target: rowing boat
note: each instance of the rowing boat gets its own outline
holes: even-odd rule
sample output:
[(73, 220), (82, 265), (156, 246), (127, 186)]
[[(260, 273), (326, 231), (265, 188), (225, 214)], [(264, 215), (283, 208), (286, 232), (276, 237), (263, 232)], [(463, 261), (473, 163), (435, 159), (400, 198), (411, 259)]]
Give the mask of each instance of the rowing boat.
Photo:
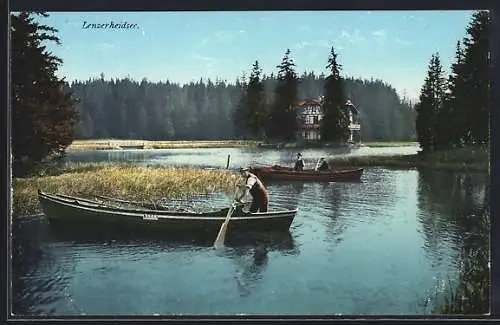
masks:
[[(157, 210), (138, 207), (115, 206), (100, 202), (77, 197), (45, 193), (39, 190), (38, 197), (46, 218), (52, 223), (68, 222), (85, 224), (95, 226), (107, 226), (138, 229), (142, 228), (165, 231), (197, 231), (217, 233), (225, 219), (229, 208), (206, 212), (202, 212)], [(269, 211), (270, 212), (246, 213), (240, 208), (234, 212), (227, 231), (275, 231), (288, 230), (293, 221), (298, 209)]]
[(250, 172), (264, 180), (298, 181), (319, 181), (326, 182), (349, 181), (359, 181), (363, 173), (363, 168), (347, 169), (340, 169), (325, 171), (317, 171), (313, 169), (306, 169), (302, 171), (295, 171), (293, 168), (274, 165), (275, 166), (250, 168)]

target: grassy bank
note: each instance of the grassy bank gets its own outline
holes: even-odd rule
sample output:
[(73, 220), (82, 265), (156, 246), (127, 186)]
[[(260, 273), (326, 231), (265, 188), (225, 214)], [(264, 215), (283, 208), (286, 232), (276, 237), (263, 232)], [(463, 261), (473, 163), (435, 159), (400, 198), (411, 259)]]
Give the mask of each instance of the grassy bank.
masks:
[(238, 179), (228, 172), (222, 171), (209, 171), (179, 168), (158, 168), (127, 165), (95, 164), (78, 164), (65, 169), (59, 175), (18, 179), (13, 179), (13, 212), (14, 216), (32, 215), (41, 212), (37, 197), (37, 190), (83, 196), (103, 195), (139, 201), (146, 200), (154, 200), (166, 197), (181, 197), (187, 195), (218, 192), (231, 193)]
[(124, 140), (107, 139), (103, 140), (75, 140), (67, 149), (67, 151), (80, 151), (103, 150), (116, 150), (132, 148), (147, 149), (170, 149), (193, 148), (217, 148), (240, 147), (253, 147), (257, 146), (259, 142), (255, 141), (226, 140), (222, 141), (158, 141), (136, 140)]
[(329, 162), (332, 167), (367, 167), (371, 166), (400, 168), (406, 169), (411, 168), (423, 168), (456, 171), (468, 171), (489, 172), (489, 153), (484, 150), (476, 148), (468, 147), (435, 152), (425, 155), (414, 154), (410, 155), (384, 156), (354, 156), (330, 159)]

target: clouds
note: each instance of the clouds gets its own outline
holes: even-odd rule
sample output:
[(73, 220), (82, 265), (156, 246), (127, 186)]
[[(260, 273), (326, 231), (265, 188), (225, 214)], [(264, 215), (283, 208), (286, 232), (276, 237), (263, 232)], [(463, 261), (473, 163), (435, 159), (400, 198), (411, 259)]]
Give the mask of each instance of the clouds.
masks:
[(298, 42), (292, 46), (292, 49), (299, 51), (309, 47), (329, 48), (330, 46), (328, 41), (324, 39), (319, 39), (321, 40), (304, 41)]
[(216, 31), (212, 36), (204, 38), (197, 43), (198, 47), (202, 47), (206, 46), (209, 42), (224, 43), (230, 43), (236, 40), (241, 37), (246, 33), (245, 30), (236, 30), (232, 31), (226, 30), (219, 30), (221, 31)]
[(382, 43), (380, 42), (385, 42), (387, 38), (387, 31), (384, 29), (379, 29), (381, 30), (376, 30), (371, 33), (373, 39), (377, 42)]
[(115, 45), (111, 43), (98, 43), (95, 48), (95, 51), (101, 54), (105, 54), (110, 52), (111, 51), (115, 48)]
[(214, 34), (213, 38), (215, 42), (224, 43), (232, 42), (234, 40), (244, 34), (245, 34), (245, 30), (231, 31), (227, 31), (221, 30), (223, 31), (218, 31)]
[(208, 74), (216, 72), (216, 65), (218, 64), (218, 60), (212, 57), (201, 55), (198, 53), (193, 53), (190, 57), (196, 60), (201, 61)]
[(409, 46), (413, 44), (413, 42), (412, 41), (404, 40), (398, 37), (396, 37), (395, 40), (396, 43), (403, 46)]
[(344, 30), (341, 31), (341, 33), (340, 38), (337, 39), (340, 43), (345, 42), (352, 44), (366, 43), (367, 41), (365, 37), (361, 35), (360, 31), (357, 29), (355, 29), (354, 32), (349, 33), (348, 31)]

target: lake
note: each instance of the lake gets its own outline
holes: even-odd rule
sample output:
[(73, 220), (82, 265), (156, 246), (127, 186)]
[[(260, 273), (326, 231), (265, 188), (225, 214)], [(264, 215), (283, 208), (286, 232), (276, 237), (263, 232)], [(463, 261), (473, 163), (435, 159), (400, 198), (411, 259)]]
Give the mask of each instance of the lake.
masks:
[[(249, 238), (231, 243), (221, 250), (214, 250), (209, 244), (191, 240), (180, 241), (169, 238), (134, 238), (117, 234), (104, 236), (77, 233), (62, 233), (50, 226), (42, 216), (27, 217), (14, 223), (13, 300), (14, 312), (19, 315), (230, 315), (238, 314), (293, 315), (416, 315), (432, 313), (438, 296), (456, 284), (460, 265), (460, 254), (467, 241), (470, 224), (466, 217), (478, 212), (484, 205), (485, 187), (490, 183), (488, 174), (366, 168), (361, 181), (356, 183), (269, 183), (270, 207), (300, 208), (288, 234), (265, 238)], [(226, 168), (227, 154), (231, 155), (230, 169), (249, 164), (293, 164), (296, 151), (279, 151), (255, 149), (178, 149), (174, 150), (134, 150), (70, 153), (67, 158), (68, 162), (130, 162), (171, 166), (200, 166), (204, 168)], [(307, 164), (314, 165), (320, 156), (415, 153), (415, 147), (390, 148), (363, 148), (349, 151), (308, 149), (302, 151)], [(195, 200), (181, 200), (180, 204), (216, 207), (227, 207), (230, 199), (224, 195), (215, 194)]]

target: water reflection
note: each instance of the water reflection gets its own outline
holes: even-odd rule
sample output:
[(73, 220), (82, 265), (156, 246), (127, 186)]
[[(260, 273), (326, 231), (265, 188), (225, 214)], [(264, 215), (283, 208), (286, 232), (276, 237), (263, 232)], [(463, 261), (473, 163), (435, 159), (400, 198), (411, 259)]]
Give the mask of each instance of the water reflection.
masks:
[[(477, 263), (485, 268), (489, 254), (476, 254), (478, 250), (489, 250), (489, 231), (485, 223), (489, 217), (488, 209), (489, 191), (489, 175), (485, 173), (457, 173), (426, 171), (421, 171), (419, 175), (418, 192), (418, 203), (420, 211), (418, 218), (422, 227), (424, 238), (424, 248), (431, 260), (433, 267), (445, 263), (454, 263), (457, 267), (456, 271), (436, 278), (438, 292), (445, 292), (449, 283), (453, 287), (465, 284), (464, 280), (472, 266), (468, 262)], [(487, 306), (477, 305), (478, 312), (487, 312)], [(469, 257), (473, 255), (477, 256), (476, 261), (470, 261)], [(444, 261), (444, 257), (448, 257), (448, 261)], [(483, 281), (488, 281), (486, 277)]]
[[(69, 290), (68, 285), (70, 276), (75, 270), (71, 265), (57, 262), (63, 253), (55, 255), (52, 249), (53, 244), (48, 242), (50, 235), (47, 230), (48, 223), (39, 217), (27, 217), (22, 220), (13, 220), (13, 232), (12, 241), (13, 245), (12, 256), (12, 292), (13, 296), (12, 313), (16, 315), (34, 315), (53, 314), (58, 310), (65, 309), (72, 310), (72, 301), (68, 294)], [(70, 251), (65, 252), (71, 256)]]
[(438, 254), (439, 247), (443, 246), (443, 241), (452, 242), (458, 247), (468, 244), (463, 239), (474, 233), (477, 222), (476, 216), (481, 215), (487, 206), (489, 179), (489, 175), (480, 173), (473, 174), (421, 171), (419, 175), (418, 193), (420, 210), (419, 219), (422, 225), (426, 241), (426, 248), (432, 251), (433, 255)]
[(268, 264), (268, 248), (264, 245), (259, 245), (252, 248), (236, 248), (226, 255), (237, 266), (236, 273), (234, 276), (239, 291), (240, 297), (246, 297), (250, 295), (259, 282), (263, 277)]

